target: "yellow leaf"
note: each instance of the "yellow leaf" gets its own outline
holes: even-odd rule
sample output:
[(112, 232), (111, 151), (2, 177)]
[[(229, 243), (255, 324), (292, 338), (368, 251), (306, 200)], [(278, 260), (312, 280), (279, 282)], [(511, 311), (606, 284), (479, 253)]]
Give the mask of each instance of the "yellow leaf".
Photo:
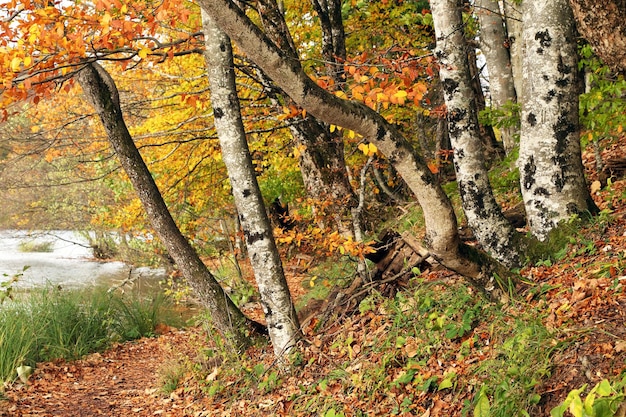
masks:
[(339, 90), (334, 93), (335, 95), (336, 96), (343, 99), (346, 99), (346, 95), (343, 91)]
[(368, 157), (373, 155), (377, 152), (377, 148), (374, 144), (368, 143), (370, 144), (362, 143), (358, 145), (358, 149), (362, 151)]
[(126, 4), (125, 4), (121, 7), (120, 12), (122, 14), (126, 14), (128, 12), (128, 8)]
[(14, 57), (11, 61), (10, 67), (13, 72), (16, 72), (20, 71), (21, 67), (21, 62), (22, 62), (21, 58), (17, 57)]
[(151, 51), (151, 49), (150, 48), (146, 48), (144, 47), (138, 51), (138, 55), (141, 59), (145, 59)]
[(394, 97), (398, 98), (398, 99), (407, 97), (408, 95), (408, 93), (407, 92), (403, 90), (400, 90), (393, 94)]
[(24, 58), (24, 65), (25, 67), (29, 67), (32, 63), (32, 57), (29, 56)]
[(621, 125), (622, 124), (618, 125), (617, 129), (617, 133), (620, 133), (621, 134), (623, 130), (623, 126)]
[(330, 132), (332, 133), (336, 130), (336, 126), (331, 124), (329, 128)]
[(106, 28), (108, 27), (112, 19), (111, 15), (107, 12), (106, 12), (100, 20), (101, 27), (102, 26)]
[(295, 158), (299, 158), (302, 153), (306, 150), (306, 146), (304, 145), (297, 145), (299, 146), (295, 146), (293, 152)]
[(355, 132), (351, 130), (348, 130), (348, 138), (353, 139), (355, 138)]

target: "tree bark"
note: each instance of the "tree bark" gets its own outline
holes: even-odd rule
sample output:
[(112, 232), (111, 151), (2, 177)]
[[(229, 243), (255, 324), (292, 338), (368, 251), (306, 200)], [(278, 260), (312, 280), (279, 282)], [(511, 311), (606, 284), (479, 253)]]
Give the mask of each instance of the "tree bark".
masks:
[(613, 70), (617, 72), (626, 72), (626, 0), (607, 0), (603, 1), (589, 0), (570, 0), (578, 30), (581, 34), (592, 46), (597, 55)]
[(342, 0), (312, 0), (312, 4), (319, 18), (322, 31), (322, 55), (325, 61), (328, 75), (335, 80), (337, 85), (345, 82), (343, 69), (346, 56), (345, 35), (342, 17)]
[(547, 2), (540, 0), (525, 0), (523, 4), (524, 29), (523, 33), (524, 51), (520, 152), (518, 162), (520, 171), (522, 194), (531, 231), (540, 240), (545, 240), (549, 233), (560, 221), (578, 213), (583, 213), (593, 206), (584, 178), (579, 137), (578, 97), (581, 85), (577, 64), (576, 36), (573, 16), (568, 0), (554, 0)]
[(504, 7), (507, 41), (509, 48), (509, 52), (511, 64), (511, 68), (516, 95), (518, 99), (522, 96), (522, 61), (523, 57), (522, 44), (522, 16), (521, 5), (512, 0), (503, 1)]
[(285, 364), (285, 355), (301, 337), (298, 321), (270, 224), (257, 181), (245, 134), (235, 82), (234, 66), (231, 43), (227, 35), (218, 28), (208, 14), (202, 12), (204, 38), (206, 47), (205, 57), (208, 68), (208, 74), (215, 125), (221, 146), (223, 160), (227, 169), (233, 192), (235, 202), (243, 230), (251, 264), (259, 290), (262, 305), (275, 354), (281, 363)]
[(493, 195), (483, 154), (483, 145), (480, 138), (475, 94), (472, 88), (467, 55), (467, 45), (463, 31), (462, 4), (459, 0), (431, 0), (431, 7), (435, 28), (437, 45), (435, 54), (439, 61), (439, 73), (444, 90), (450, 139), (454, 153), (454, 164), (462, 203), (469, 225), (478, 240), (489, 253), (505, 265), (512, 266), (520, 266), (520, 257), (515, 242), (516, 232), (502, 214), (501, 209)]
[[(480, 46), (485, 58), (489, 76), (489, 91), (491, 98), (490, 107), (499, 108), (509, 101), (516, 102), (516, 97), (509, 51), (505, 46), (508, 42), (498, 0), (479, 0), (476, 5), (476, 13), (478, 17), (480, 26)], [(507, 155), (517, 144), (515, 138), (520, 133), (512, 128), (501, 128), (500, 131), (504, 148)]]
[(472, 258), (461, 253), (456, 218), (450, 202), (437, 181), (422, 159), (414, 153), (410, 145), (395, 127), (391, 125), (379, 114), (362, 104), (340, 99), (322, 89), (304, 73), (298, 61), (287, 59), (282, 51), (275, 46), (250, 20), (238, 7), (228, 0), (199, 0), (201, 5), (220, 27), (233, 39), (249, 58), (263, 69), (293, 100), (312, 114), (328, 123), (337, 125), (354, 131), (367, 138), (383, 153), (415, 194), (423, 210), (426, 227), (426, 239), (434, 257), (438, 258), (445, 266), (473, 279), (476, 284), (482, 288), (491, 287), (491, 278), (483, 273), (481, 264)]
[(120, 105), (118, 91), (112, 78), (99, 64), (93, 63), (85, 66), (77, 75), (77, 79), (82, 88), (87, 99), (93, 105), (101, 120), (108, 138), (118, 157), (121, 165), (128, 176), (140, 200), (155, 231), (180, 269), (189, 284), (200, 301), (209, 310), (214, 326), (239, 352), (252, 342), (246, 335), (246, 325), (251, 323), (234, 304), (202, 262), (197, 253), (180, 231), (172, 217), (153, 178), (135, 145), (124, 121)]

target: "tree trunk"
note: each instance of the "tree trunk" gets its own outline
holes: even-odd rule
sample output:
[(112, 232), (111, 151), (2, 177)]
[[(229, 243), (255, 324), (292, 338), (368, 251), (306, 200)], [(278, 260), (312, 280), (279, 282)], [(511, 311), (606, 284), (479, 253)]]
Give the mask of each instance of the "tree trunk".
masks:
[(123, 118), (117, 89), (113, 80), (103, 67), (95, 63), (86, 65), (77, 75), (77, 79), (81, 86), (87, 99), (93, 105), (101, 120), (109, 140), (114, 149), (140, 200), (155, 231), (180, 269), (182, 273), (200, 301), (209, 311), (216, 329), (239, 351), (248, 346), (251, 341), (246, 335), (246, 324), (250, 323), (223, 290), (201, 260), (196, 252), (177, 227), (165, 203), (159, 190), (132, 139)]
[(205, 57), (207, 64), (215, 126), (219, 137), (223, 160), (227, 169), (233, 191), (233, 195), (244, 233), (249, 257), (258, 287), (270, 337), (273, 344), (274, 351), (279, 361), (284, 363), (285, 355), (301, 337), (298, 321), (288, 288), (281, 261), (256, 177), (246, 138), (236, 89), (233, 56), (230, 40), (214, 23), (210, 16), (203, 12), (202, 17), (206, 50)]
[(342, 0), (312, 0), (312, 4), (319, 18), (322, 31), (322, 55), (325, 61), (328, 75), (335, 80), (336, 85), (345, 82), (343, 68), (346, 57), (345, 36), (342, 17)]
[[(353, 189), (346, 175), (346, 168), (344, 156), (344, 144), (342, 134), (338, 131), (331, 133), (328, 127), (310, 115), (298, 117), (301, 119), (289, 127), (297, 146), (301, 149), (299, 162), (304, 184), (309, 195), (319, 203), (331, 201), (326, 209), (337, 225), (339, 233), (343, 235), (353, 235), (350, 224), (346, 219), (350, 214), (349, 209), (357, 206), (357, 199)], [(287, 27), (283, 14), (275, 0), (258, 0), (257, 6), (266, 34), (290, 59), (299, 60), (297, 51)], [(335, 62), (336, 54), (345, 59), (345, 44), (342, 30), (333, 29), (337, 18), (333, 12), (333, 18), (327, 17), (327, 24), (321, 24), (328, 35), (323, 35), (323, 47), (326, 61), (333, 63), (329, 68), (332, 72), (332, 76), (338, 80), (342, 77), (342, 66)], [(263, 73), (261, 78), (269, 92), (276, 89)], [(289, 105), (293, 104), (289, 97), (281, 97)], [(329, 46), (325, 42), (336, 42), (338, 46), (333, 44)], [(340, 16), (339, 16), (339, 24), (343, 30)], [(286, 96), (281, 90), (280, 95)]]
[(340, 99), (321, 88), (304, 73), (298, 61), (288, 59), (250, 20), (238, 7), (228, 0), (200, 0), (201, 5), (221, 28), (233, 39), (247, 56), (264, 70), (293, 100), (312, 114), (328, 123), (337, 125), (354, 131), (367, 138), (385, 155), (415, 194), (423, 210), (426, 227), (426, 238), (433, 255), (447, 267), (473, 279), (478, 286), (484, 288), (492, 286), (490, 277), (483, 273), (481, 264), (474, 259), (461, 253), (456, 218), (449, 200), (423, 160), (414, 153), (411, 146), (395, 127), (391, 125), (380, 115), (365, 105)]
[(439, 73), (444, 90), (450, 139), (454, 153), (454, 163), (462, 204), (470, 227), (483, 247), (502, 263), (509, 266), (517, 266), (521, 263), (517, 248), (514, 244), (516, 232), (502, 214), (500, 207), (493, 196), (483, 155), (483, 145), (479, 135), (476, 100), (471, 85), (467, 55), (467, 46), (463, 32), (462, 5), (459, 0), (431, 0), (431, 7), (435, 28), (437, 45), (436, 54), (439, 61)]
[[(485, 57), (489, 76), (489, 91), (491, 98), (490, 107), (499, 108), (509, 101), (516, 102), (516, 97), (509, 51), (505, 46), (508, 42), (498, 0), (478, 0), (475, 11), (478, 16), (480, 27), (480, 47)], [(507, 155), (516, 145), (515, 136), (520, 133), (511, 128), (501, 128), (500, 131), (504, 148)]]
[(506, 26), (507, 44), (509, 48), (509, 52), (511, 64), (511, 68), (516, 95), (518, 99), (521, 97), (522, 89), (522, 61), (523, 57), (522, 44), (522, 16), (521, 5), (512, 0), (504, 0), (504, 6), (505, 20)]
[(570, 0), (571, 5), (579, 32), (592, 46), (597, 55), (613, 70), (619, 72), (626, 72), (626, 0), (606, 0), (602, 1), (592, 0)]
[(531, 231), (540, 240), (545, 240), (548, 234), (561, 220), (590, 209), (591, 199), (584, 180), (579, 134), (578, 98), (581, 85), (577, 64), (576, 35), (572, 11), (567, 0), (553, 0), (548, 2), (537, 0), (525, 0), (523, 4), (523, 16), (524, 26), (523, 37), (525, 56), (524, 55), (520, 150), (518, 164), (520, 171), (522, 194)]

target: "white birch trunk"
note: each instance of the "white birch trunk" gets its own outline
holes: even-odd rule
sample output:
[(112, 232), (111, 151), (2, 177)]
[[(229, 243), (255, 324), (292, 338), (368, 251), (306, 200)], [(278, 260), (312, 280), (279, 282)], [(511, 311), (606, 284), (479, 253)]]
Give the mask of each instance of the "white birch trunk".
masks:
[(516, 232), (502, 214), (500, 206), (494, 198), (488, 177), (488, 173), (483, 156), (482, 142), (479, 135), (476, 102), (471, 84), (467, 54), (467, 45), (463, 31), (462, 6), (460, 0), (430, 0), (437, 42), (436, 53), (439, 63), (439, 72), (444, 91), (450, 139), (454, 153), (454, 163), (460, 195), (467, 220), (477, 239), (489, 253), (507, 266), (519, 265), (520, 259), (517, 249), (513, 244)]
[(249, 257), (258, 287), (270, 337), (272, 341), (274, 352), (281, 363), (285, 365), (285, 354), (293, 347), (300, 337), (299, 325), (269, 221), (258, 185), (247, 143), (236, 90), (232, 50), (230, 39), (218, 28), (208, 14), (202, 13), (206, 50), (205, 57), (207, 63), (212, 105), (214, 113), (214, 121), (221, 147), (223, 160), (226, 166), (233, 191), (233, 195), (245, 237)]
[(509, 52), (511, 64), (511, 68), (516, 95), (518, 99), (521, 97), (522, 89), (522, 62), (523, 58), (522, 43), (522, 16), (521, 5), (512, 0), (504, 0), (504, 8), (506, 27), (506, 33), (508, 38)]
[(531, 231), (539, 240), (544, 240), (552, 229), (562, 220), (587, 210), (590, 199), (583, 174), (579, 136), (578, 100), (580, 83), (577, 62), (576, 37), (572, 11), (567, 0), (524, 0), (523, 13), (524, 28), (523, 35), (524, 53), (520, 151), (518, 165), (520, 170), (522, 194)]
[[(489, 76), (489, 90), (491, 98), (490, 108), (499, 108), (509, 101), (516, 102), (516, 97), (509, 51), (505, 46), (508, 41), (498, 0), (478, 0), (475, 9), (479, 20), (480, 28), (480, 47), (485, 57)], [(503, 145), (507, 155), (516, 145), (515, 137), (520, 133), (514, 127), (500, 129)]]

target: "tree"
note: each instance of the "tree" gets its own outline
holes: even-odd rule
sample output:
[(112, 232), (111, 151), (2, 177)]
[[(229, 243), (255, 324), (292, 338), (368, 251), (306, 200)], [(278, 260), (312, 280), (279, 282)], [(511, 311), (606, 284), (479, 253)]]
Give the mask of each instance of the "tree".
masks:
[(157, 234), (204, 306), (210, 311), (214, 326), (234, 348), (239, 351), (251, 343), (246, 331), (254, 327), (234, 304), (202, 262), (193, 248), (181, 233), (168, 210), (160, 192), (133, 141), (123, 119), (117, 88), (113, 80), (103, 67), (96, 63), (89, 63), (77, 74), (77, 79), (81, 86), (87, 99), (91, 102), (101, 120), (110, 141), (122, 166), (129, 177)]
[(587, 189), (583, 172), (579, 134), (578, 97), (581, 91), (578, 67), (574, 20), (571, 8), (566, 0), (554, 0), (549, 2), (525, 0), (523, 4), (523, 15), (524, 27), (523, 34), (524, 52), (520, 150), (518, 162), (522, 192), (528, 220), (532, 233), (540, 240), (546, 239), (549, 233), (561, 221), (573, 215), (593, 211), (595, 207)]
[(259, 290), (268, 330), (277, 358), (284, 363), (284, 356), (300, 338), (299, 324), (290, 295), (283, 269), (256, 177), (245, 134), (235, 82), (234, 64), (230, 39), (216, 26), (208, 15), (203, 12), (202, 17), (206, 49), (205, 51), (215, 126), (219, 136), (223, 159), (227, 169), (249, 256)]
[(398, 131), (376, 112), (361, 104), (346, 101), (334, 96), (321, 88), (305, 74), (298, 61), (286, 59), (285, 55), (255, 26), (239, 7), (227, 0), (200, 0), (201, 7), (211, 16), (218, 26), (231, 37), (253, 62), (260, 66), (293, 100), (312, 114), (328, 123), (338, 125), (354, 131), (369, 139), (389, 160), (415, 194), (424, 212), (428, 240), (432, 253), (448, 267), (470, 277), (483, 288), (490, 287), (491, 278), (484, 275), (480, 264), (461, 252), (456, 219), (449, 200), (422, 159), (414, 153), (407, 141)]
[[(498, 0), (479, 0), (476, 4), (476, 12), (480, 26), (480, 46), (485, 58), (489, 76), (489, 94), (491, 98), (490, 108), (499, 109), (508, 102), (513, 103), (517, 102), (509, 50), (506, 46), (509, 42), (500, 10)], [(505, 151), (509, 153), (517, 145), (515, 137), (520, 133), (511, 128), (500, 129)]]
[(579, 32), (593, 47), (597, 55), (613, 70), (617, 72), (622, 72), (626, 71), (626, 17), (626, 0), (608, 0), (601, 2), (590, 0), (570, 0), (571, 5)]
[(439, 60), (440, 74), (447, 110), (448, 129), (454, 154), (454, 163), (459, 190), (464, 210), (470, 227), (474, 232), (479, 242), (497, 259), (510, 266), (519, 266), (520, 258), (515, 240), (515, 230), (502, 214), (500, 206), (495, 199), (489, 182), (488, 173), (482, 150), (482, 143), (479, 136), (476, 99), (471, 85), (467, 52), (468, 48), (464, 34), (462, 15), (462, 2), (455, 0), (431, 0), (431, 4), (437, 40), (436, 56)]
[(503, 3), (504, 15), (506, 26), (506, 36), (507, 34), (506, 44), (509, 48), (512, 75), (517, 99), (520, 100), (522, 89), (522, 60), (523, 56), (522, 39), (522, 13), (520, 1), (515, 0), (505, 0)]

